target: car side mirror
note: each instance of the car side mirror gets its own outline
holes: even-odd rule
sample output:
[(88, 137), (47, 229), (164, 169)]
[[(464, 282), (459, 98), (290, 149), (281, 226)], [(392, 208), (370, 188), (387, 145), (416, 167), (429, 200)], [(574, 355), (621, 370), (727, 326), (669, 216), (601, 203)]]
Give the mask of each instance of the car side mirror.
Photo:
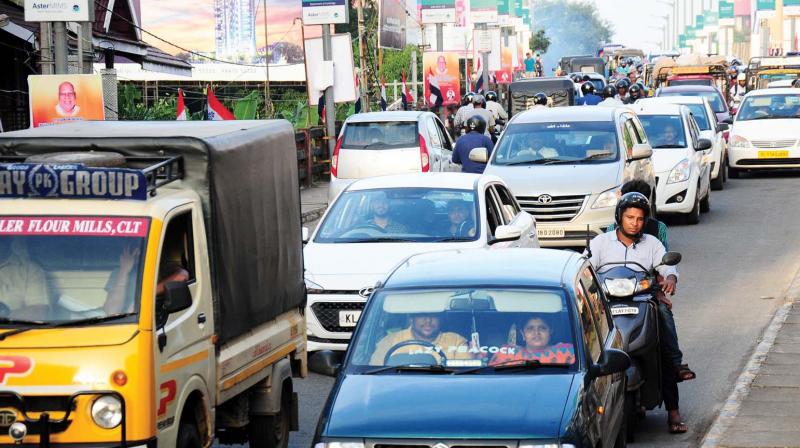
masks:
[(695, 151), (704, 151), (712, 148), (713, 144), (712, 143), (709, 139), (701, 138), (696, 142), (695, 149), (694, 147)]
[(308, 366), (311, 371), (322, 375), (334, 377), (337, 376), (341, 367), (341, 356), (330, 350), (324, 350), (313, 354), (309, 357)]
[(734, 121), (734, 118), (732, 117), (730, 117), (726, 119), (721, 122), (727, 124), (729, 125), (732, 125)]
[(640, 160), (652, 157), (653, 152), (652, 147), (648, 144), (636, 144), (633, 146), (631, 160)]
[(302, 227), (302, 243), (304, 244), (308, 243), (308, 242), (310, 238), (310, 229), (307, 227)]
[(167, 282), (165, 285), (163, 308), (164, 312), (169, 315), (189, 308), (192, 303), (192, 297), (188, 286), (186, 282)]
[(484, 164), (488, 162), (488, 152), (487, 148), (483, 147), (478, 147), (480, 148), (475, 148), (470, 151), (469, 156), (469, 160), (478, 163), (482, 163)]
[(680, 263), (682, 259), (682, 255), (677, 252), (666, 252), (662, 258), (662, 265), (670, 266), (674, 266)]
[(722, 122), (724, 123), (719, 123), (717, 126), (717, 132), (722, 132), (727, 131), (730, 129), (730, 125), (727, 123), (726, 123)]
[(616, 373), (624, 372), (630, 366), (631, 362), (630, 357), (624, 351), (616, 349), (606, 349), (601, 356), (601, 358), (598, 363), (591, 366), (589, 370), (589, 375), (592, 379)]
[(494, 237), (490, 240), (489, 244), (491, 245), (500, 242), (512, 241), (516, 241), (520, 239), (522, 235), (522, 230), (517, 227), (509, 225), (501, 225), (496, 228), (494, 233)]

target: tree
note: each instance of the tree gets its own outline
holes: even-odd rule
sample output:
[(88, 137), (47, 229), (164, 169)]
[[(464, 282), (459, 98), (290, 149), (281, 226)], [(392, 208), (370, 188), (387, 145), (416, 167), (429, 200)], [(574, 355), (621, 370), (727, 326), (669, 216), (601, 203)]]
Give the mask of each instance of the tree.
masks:
[(546, 67), (555, 67), (562, 56), (581, 55), (594, 55), (601, 46), (611, 40), (614, 33), (612, 24), (601, 18), (594, 2), (587, 0), (568, 1), (560, 0), (540, 0), (533, 4), (533, 15), (538, 23), (543, 27), (544, 36), (550, 40), (546, 55), (542, 55)]
[(544, 29), (539, 29), (532, 35), (529, 41), (529, 48), (535, 53), (539, 53), (543, 54), (547, 52), (549, 47), (551, 43), (551, 39), (547, 37)]

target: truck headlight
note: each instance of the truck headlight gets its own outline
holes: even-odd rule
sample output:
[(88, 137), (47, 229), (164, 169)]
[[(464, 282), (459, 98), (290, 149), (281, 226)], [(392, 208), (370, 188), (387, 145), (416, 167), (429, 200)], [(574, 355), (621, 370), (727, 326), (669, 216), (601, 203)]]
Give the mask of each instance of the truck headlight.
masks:
[(690, 167), (690, 163), (688, 159), (683, 159), (671, 171), (667, 182), (668, 184), (682, 182), (688, 180), (691, 171)]
[(108, 395), (104, 395), (97, 399), (93, 404), (91, 410), (92, 417), (95, 423), (102, 428), (107, 429), (111, 429), (116, 427), (122, 422), (122, 404), (119, 399), (114, 396)]
[(329, 441), (327, 442), (319, 442), (314, 445), (314, 448), (364, 448), (364, 443), (360, 441)]
[(741, 136), (737, 135), (730, 135), (729, 140), (729, 144), (730, 148), (735, 149), (745, 149), (751, 146), (750, 141), (745, 138)]
[(594, 202), (591, 208), (593, 209), (602, 208), (614, 207), (617, 203), (620, 195), (620, 187), (615, 187), (600, 194)]

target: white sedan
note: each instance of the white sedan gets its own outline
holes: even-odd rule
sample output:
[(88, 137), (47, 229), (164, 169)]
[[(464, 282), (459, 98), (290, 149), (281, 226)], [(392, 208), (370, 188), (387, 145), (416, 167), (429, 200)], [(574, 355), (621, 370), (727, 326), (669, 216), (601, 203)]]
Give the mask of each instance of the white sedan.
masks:
[(413, 254), (448, 249), (494, 247), (539, 247), (534, 218), (522, 209), (503, 181), (495, 176), (455, 173), (419, 173), (361, 179), (350, 184), (333, 202), (304, 249), (305, 275), (308, 293), (307, 316), (308, 350), (345, 350), (365, 302), (376, 283), (384, 279), (400, 261)]
[(653, 151), (652, 157), (657, 180), (656, 195), (657, 209), (659, 213), (676, 213), (684, 215), (686, 222), (690, 224), (697, 224), (700, 219), (700, 213), (710, 211), (710, 189), (711, 172), (708, 158), (712, 145), (711, 141), (700, 137), (700, 131), (688, 108), (682, 105), (637, 103), (634, 108), (643, 125)]
[(800, 147), (797, 143), (800, 139), (800, 96), (797, 88), (776, 88), (751, 91), (743, 99), (730, 132), (729, 176), (735, 178), (744, 170), (791, 168), (800, 168)]

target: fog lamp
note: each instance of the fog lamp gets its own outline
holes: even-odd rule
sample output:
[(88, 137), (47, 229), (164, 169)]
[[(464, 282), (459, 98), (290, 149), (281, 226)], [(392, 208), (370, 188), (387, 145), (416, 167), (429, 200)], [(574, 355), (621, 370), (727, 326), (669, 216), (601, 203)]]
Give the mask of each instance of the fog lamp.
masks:
[(9, 436), (16, 442), (21, 442), (27, 433), (27, 428), (25, 424), (21, 422), (14, 422), (9, 428)]

